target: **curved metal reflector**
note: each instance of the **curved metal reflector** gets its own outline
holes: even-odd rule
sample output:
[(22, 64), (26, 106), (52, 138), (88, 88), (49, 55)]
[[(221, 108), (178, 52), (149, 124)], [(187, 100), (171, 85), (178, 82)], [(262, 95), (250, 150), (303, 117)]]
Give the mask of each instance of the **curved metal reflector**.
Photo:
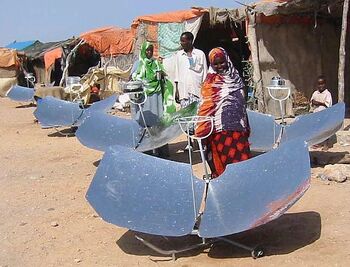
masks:
[[(195, 222), (196, 213), (193, 204), (192, 182), (190, 174), (192, 168), (187, 164), (174, 162), (157, 158), (137, 152), (134, 150), (119, 146), (115, 146), (108, 149), (100, 163), (86, 196), (89, 202), (103, 219), (118, 226), (149, 234), (171, 236), (182, 236), (191, 233)], [(204, 182), (195, 178), (195, 187), (194, 191), (199, 193), (196, 197), (198, 204), (204, 188)]]
[(257, 227), (279, 217), (292, 205), (301, 197), (308, 188), (310, 183), (310, 164), (308, 148), (306, 143), (300, 140), (294, 140), (280, 146), (279, 148), (246, 161), (235, 164), (228, 165), (226, 171), (217, 179), (210, 181), (206, 205), (199, 229), (199, 235), (202, 237), (215, 237), (228, 235), (240, 232)]
[(61, 100), (50, 96), (44, 98), (37, 101), (37, 108), (34, 114), (40, 123), (42, 127), (49, 127), (72, 126), (79, 126), (84, 119), (91, 114), (97, 112), (105, 112), (111, 109), (116, 101), (117, 97), (115, 94), (105, 99), (94, 103), (90, 107), (86, 109), (82, 109), (78, 103)]
[(149, 128), (151, 135), (147, 131), (142, 138), (142, 132), (145, 130), (134, 120), (120, 118), (116, 116), (104, 115), (101, 114), (88, 116), (81, 125), (76, 133), (77, 137), (82, 144), (90, 148), (102, 151), (106, 151), (109, 146), (119, 145), (129, 147), (137, 147), (137, 151), (143, 152), (155, 149), (167, 144), (182, 134), (180, 127), (176, 121), (177, 118), (181, 117), (195, 115), (197, 108), (197, 103), (194, 103), (189, 106), (171, 115), (171, 116), (166, 123), (160, 126), (154, 126)]
[(102, 151), (106, 151), (109, 146), (115, 145), (119, 145), (132, 148), (136, 147), (141, 136), (143, 129), (139, 126), (137, 122), (133, 120), (120, 118), (116, 116), (109, 115), (101, 112), (95, 112), (88, 116), (87, 116), (76, 132), (76, 136), (81, 143), (86, 146), (90, 148)]
[(290, 125), (286, 126), (282, 139), (282, 143), (283, 142), (297, 138), (303, 139), (307, 142), (309, 146), (323, 142), (337, 132), (342, 126), (345, 114), (345, 104), (342, 102), (331, 107), (321, 111), (297, 117), (295, 121)]
[(6, 96), (10, 98), (12, 100), (22, 102), (30, 102), (33, 100), (34, 94), (34, 89), (32, 88), (24, 87), (16, 85), (10, 88)]
[[(132, 144), (136, 144), (140, 135), (138, 134), (136, 138), (134, 133), (140, 133), (143, 128), (141, 128), (137, 131), (134, 130), (130, 131), (130, 129), (136, 129), (137, 122), (130, 119), (122, 119), (115, 116), (104, 115), (100, 115), (96, 116), (91, 116), (86, 119), (79, 128), (76, 135), (82, 144), (90, 148), (105, 151), (109, 146), (118, 145), (124, 145), (128, 147), (132, 147)], [(251, 149), (255, 151), (266, 151), (271, 150), (280, 131), (280, 125), (276, 124), (272, 116), (250, 111), (248, 113), (251, 129), (251, 135), (249, 140), (251, 143)], [(177, 122), (173, 122), (173, 124), (168, 126), (154, 126), (149, 128), (151, 135), (147, 133), (141, 140), (140, 144), (137, 148), (137, 150), (142, 152), (151, 150), (162, 146), (170, 142), (182, 134), (181, 129)]]
[(95, 112), (97, 111), (106, 112), (110, 110), (116, 102), (117, 98), (117, 94), (116, 96), (115, 94), (107, 98), (93, 103), (90, 107), (86, 109), (86, 112)]
[(147, 134), (144, 137), (141, 141), (139, 146), (137, 147), (137, 151), (143, 152), (145, 151), (149, 151), (163, 146), (167, 144), (178, 137), (182, 134), (182, 131), (179, 125), (177, 123), (166, 127), (160, 127), (154, 126), (150, 128), (151, 135)]
[(80, 108), (78, 103), (75, 103), (62, 100), (49, 96), (44, 98), (37, 101), (37, 108), (34, 113), (34, 115), (38, 120), (42, 127), (49, 127), (68, 126), (72, 126), (77, 124), (79, 119), (82, 117), (84, 110)]
[(275, 122), (275, 118), (273, 116), (256, 112), (249, 110), (247, 110), (249, 122), (251, 130), (251, 135), (250, 133), (249, 141), (251, 144), (251, 150), (254, 151), (263, 152), (271, 150), (277, 139), (281, 130), (281, 126)]

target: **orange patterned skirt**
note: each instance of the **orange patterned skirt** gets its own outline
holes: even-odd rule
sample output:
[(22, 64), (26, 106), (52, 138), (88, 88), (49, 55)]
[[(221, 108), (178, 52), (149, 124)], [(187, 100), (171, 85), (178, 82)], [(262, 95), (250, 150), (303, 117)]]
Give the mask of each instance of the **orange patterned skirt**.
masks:
[(249, 133), (248, 131), (244, 132), (240, 131), (223, 131), (216, 133), (214, 133), (207, 138), (205, 142), (206, 148), (206, 158), (212, 172), (212, 177), (215, 178), (222, 174), (225, 170), (227, 164), (235, 163), (249, 159), (251, 157), (250, 150), (250, 145), (248, 141)]

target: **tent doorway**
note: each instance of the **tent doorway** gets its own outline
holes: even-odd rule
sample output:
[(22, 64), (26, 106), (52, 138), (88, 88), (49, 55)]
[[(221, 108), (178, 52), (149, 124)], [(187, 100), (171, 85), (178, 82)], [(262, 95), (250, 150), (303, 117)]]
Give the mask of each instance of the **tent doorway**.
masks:
[(250, 55), (250, 51), (246, 41), (245, 32), (245, 23), (234, 23), (227, 20), (224, 24), (220, 24), (210, 25), (209, 19), (209, 15), (204, 15), (202, 23), (194, 43), (195, 47), (202, 50), (207, 56), (211, 49), (215, 47), (223, 47), (228, 53), (230, 58), (234, 65), (238, 70), (241, 75), (243, 74), (244, 61), (248, 60)]

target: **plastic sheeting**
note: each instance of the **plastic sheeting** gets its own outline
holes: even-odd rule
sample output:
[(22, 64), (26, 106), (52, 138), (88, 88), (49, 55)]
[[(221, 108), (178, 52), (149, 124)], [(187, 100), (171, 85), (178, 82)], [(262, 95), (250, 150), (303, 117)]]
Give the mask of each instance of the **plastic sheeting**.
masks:
[(181, 34), (185, 31), (185, 28), (183, 23), (159, 23), (158, 28), (158, 37), (159, 51), (159, 55), (163, 57), (168, 57), (175, 53), (179, 50), (181, 49), (180, 42), (179, 42)]
[(15, 50), (11, 49), (4, 48), (0, 48), (0, 67), (3, 68), (9, 67), (13, 66), (17, 64), (17, 53)]
[(103, 56), (112, 56), (120, 54), (128, 54), (132, 53), (135, 36), (135, 32), (130, 29), (123, 29), (115, 27), (104, 27), (87, 32), (80, 35), (80, 38), (84, 40), (97, 51)]
[[(150, 234), (170, 236), (183, 236), (192, 232), (198, 210), (204, 190), (205, 181), (195, 178), (191, 180), (191, 167), (187, 164), (174, 162), (157, 158), (137, 152), (132, 149), (119, 146), (115, 146), (108, 149), (100, 163), (86, 196), (89, 202), (103, 219), (118, 226)], [(217, 179), (210, 181), (206, 205), (199, 229), (199, 235), (203, 237), (217, 237), (244, 231), (268, 222), (280, 216), (303, 195), (309, 186), (310, 168), (308, 148), (305, 143), (299, 140), (295, 140), (281, 146), (277, 149), (252, 159), (240, 163), (229, 165), (225, 172)], [(295, 169), (293, 173), (288, 170)]]

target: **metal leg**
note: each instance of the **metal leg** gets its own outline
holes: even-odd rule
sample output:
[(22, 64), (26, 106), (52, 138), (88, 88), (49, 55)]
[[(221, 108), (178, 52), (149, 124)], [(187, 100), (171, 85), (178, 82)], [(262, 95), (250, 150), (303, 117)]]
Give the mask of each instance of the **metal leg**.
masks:
[(228, 243), (235, 246), (251, 252), (251, 255), (253, 259), (256, 259), (262, 257), (264, 254), (263, 248), (261, 246), (257, 246), (253, 248), (237, 242), (231, 240), (224, 237), (218, 237), (217, 239)]
[(215, 239), (207, 241), (208, 240), (202, 239), (202, 242), (199, 243), (188, 247), (183, 249), (175, 250), (164, 250), (147, 241), (140, 237), (136, 235), (135, 234), (135, 238), (140, 241), (146, 246), (160, 254), (167, 256), (172, 256), (173, 261), (177, 260), (176, 259), (176, 254), (184, 252), (193, 250), (199, 248), (208, 246), (214, 243), (214, 242), (218, 242)]
[(224, 237), (220, 237), (211, 239), (207, 240), (209, 239), (202, 238), (200, 243), (193, 245), (183, 249), (175, 250), (165, 250), (158, 247), (151, 243), (136, 235), (135, 234), (135, 238), (140, 241), (146, 246), (153, 250), (162, 255), (169, 256), (171, 256), (173, 261), (177, 260), (176, 259), (176, 254), (189, 251), (200, 248), (209, 246), (219, 241), (223, 241), (237, 247), (241, 248), (250, 252), (253, 259), (256, 259), (261, 257), (265, 254), (261, 246), (251, 247), (245, 245), (231, 240)]

